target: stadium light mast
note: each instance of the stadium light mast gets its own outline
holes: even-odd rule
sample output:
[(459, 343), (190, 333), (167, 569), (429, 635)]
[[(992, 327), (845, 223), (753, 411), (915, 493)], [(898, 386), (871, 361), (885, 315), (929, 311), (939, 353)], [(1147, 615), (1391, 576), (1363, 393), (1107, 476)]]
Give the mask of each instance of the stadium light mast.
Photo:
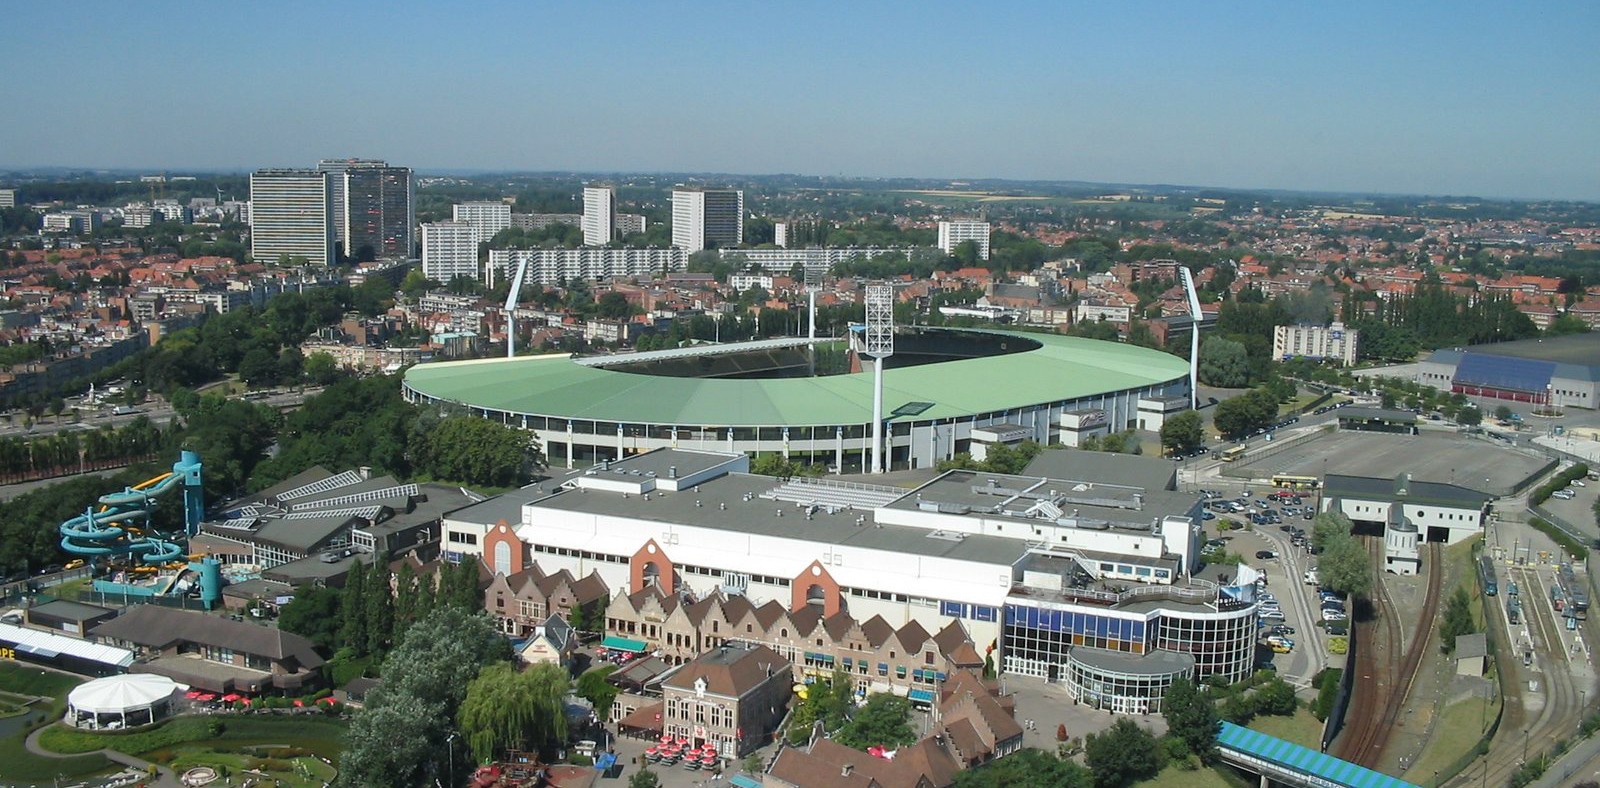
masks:
[(507, 358), (513, 358), (515, 354), (516, 335), (514, 313), (526, 273), (529, 257), (528, 255), (522, 255), (505, 303), (504, 310), (506, 318), (507, 334)]
[(883, 453), (883, 376), (885, 360), (894, 354), (893, 305), (894, 299), (892, 286), (885, 284), (867, 285), (865, 294), (866, 340), (865, 354), (874, 359), (872, 446), (871, 459), (871, 473), (883, 473), (886, 469)]
[(814, 343), (816, 336), (816, 306), (817, 292), (820, 286), (821, 272), (815, 266), (804, 266), (804, 284), (808, 297), (808, 339)]
[(1190, 368), (1191, 408), (1198, 409), (1198, 355), (1200, 340), (1201, 309), (1190, 268), (1183, 266), (1178, 266), (1182, 278), (1192, 321), (1191, 330)]

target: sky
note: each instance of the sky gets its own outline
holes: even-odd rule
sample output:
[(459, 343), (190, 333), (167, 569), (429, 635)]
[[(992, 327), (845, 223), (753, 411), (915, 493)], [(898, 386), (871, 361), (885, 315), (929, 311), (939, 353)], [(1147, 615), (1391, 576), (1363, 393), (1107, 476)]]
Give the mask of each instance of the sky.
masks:
[(323, 157), (379, 158), (418, 169), (549, 170), (1032, 179), (1600, 201), (1600, 2), (1569, 2), (1089, 3), (667, 2), (363, 2), (177, 3), (8, 3), (0, 34), (0, 168), (47, 166), (192, 171), (311, 165)]

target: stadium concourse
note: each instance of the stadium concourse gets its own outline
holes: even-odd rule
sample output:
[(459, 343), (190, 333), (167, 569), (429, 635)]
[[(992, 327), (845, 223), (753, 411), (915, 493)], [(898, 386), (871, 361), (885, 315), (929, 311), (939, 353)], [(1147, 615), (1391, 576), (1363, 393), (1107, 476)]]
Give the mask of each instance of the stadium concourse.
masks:
[[(564, 355), (423, 364), (407, 370), (403, 391), (413, 403), (452, 403), (486, 418), (533, 431), (551, 466), (581, 467), (660, 448), (777, 453), (844, 471), (861, 470), (872, 443), (872, 375), (861, 372), (872, 364), (839, 339), (732, 343), (580, 360)], [(896, 351), (885, 366), (884, 400), (890, 469), (924, 468), (974, 448), (974, 442), (1003, 432), (1005, 441), (1059, 442), (1062, 431), (1121, 431), (1139, 422), (1141, 403), (1189, 396), (1188, 363), (1175, 355), (1136, 346), (1064, 336), (987, 331), (925, 330), (896, 336)], [(841, 359), (828, 375), (817, 360), (830, 353)]]

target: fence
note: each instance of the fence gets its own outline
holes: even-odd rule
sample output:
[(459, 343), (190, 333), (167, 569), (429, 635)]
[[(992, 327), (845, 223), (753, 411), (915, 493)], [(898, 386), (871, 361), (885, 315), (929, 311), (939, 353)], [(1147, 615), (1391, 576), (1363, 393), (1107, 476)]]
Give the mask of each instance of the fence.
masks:
[(29, 578), (0, 586), (0, 599), (6, 604), (20, 604), (30, 594), (35, 593), (40, 589), (56, 586), (82, 578), (90, 577), (93, 571), (92, 567), (87, 565), (73, 569)]
[(1261, 470), (1250, 466), (1283, 452), (1319, 437), (1322, 433), (1322, 428), (1317, 429), (1292, 437), (1263, 444), (1252, 450), (1247, 451), (1245, 455), (1235, 462), (1222, 464), (1218, 469), (1221, 475), (1239, 479), (1255, 479)]

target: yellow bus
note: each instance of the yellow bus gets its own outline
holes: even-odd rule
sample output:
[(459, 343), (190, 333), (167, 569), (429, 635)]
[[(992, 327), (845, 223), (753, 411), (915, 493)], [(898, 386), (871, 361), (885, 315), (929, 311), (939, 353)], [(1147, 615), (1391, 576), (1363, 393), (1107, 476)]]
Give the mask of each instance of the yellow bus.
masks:
[(1246, 446), (1235, 446), (1223, 451), (1221, 457), (1221, 462), (1233, 462), (1242, 458), (1246, 450)]
[(1271, 482), (1274, 487), (1298, 490), (1316, 490), (1319, 486), (1319, 480), (1314, 477), (1279, 474), (1272, 477)]

